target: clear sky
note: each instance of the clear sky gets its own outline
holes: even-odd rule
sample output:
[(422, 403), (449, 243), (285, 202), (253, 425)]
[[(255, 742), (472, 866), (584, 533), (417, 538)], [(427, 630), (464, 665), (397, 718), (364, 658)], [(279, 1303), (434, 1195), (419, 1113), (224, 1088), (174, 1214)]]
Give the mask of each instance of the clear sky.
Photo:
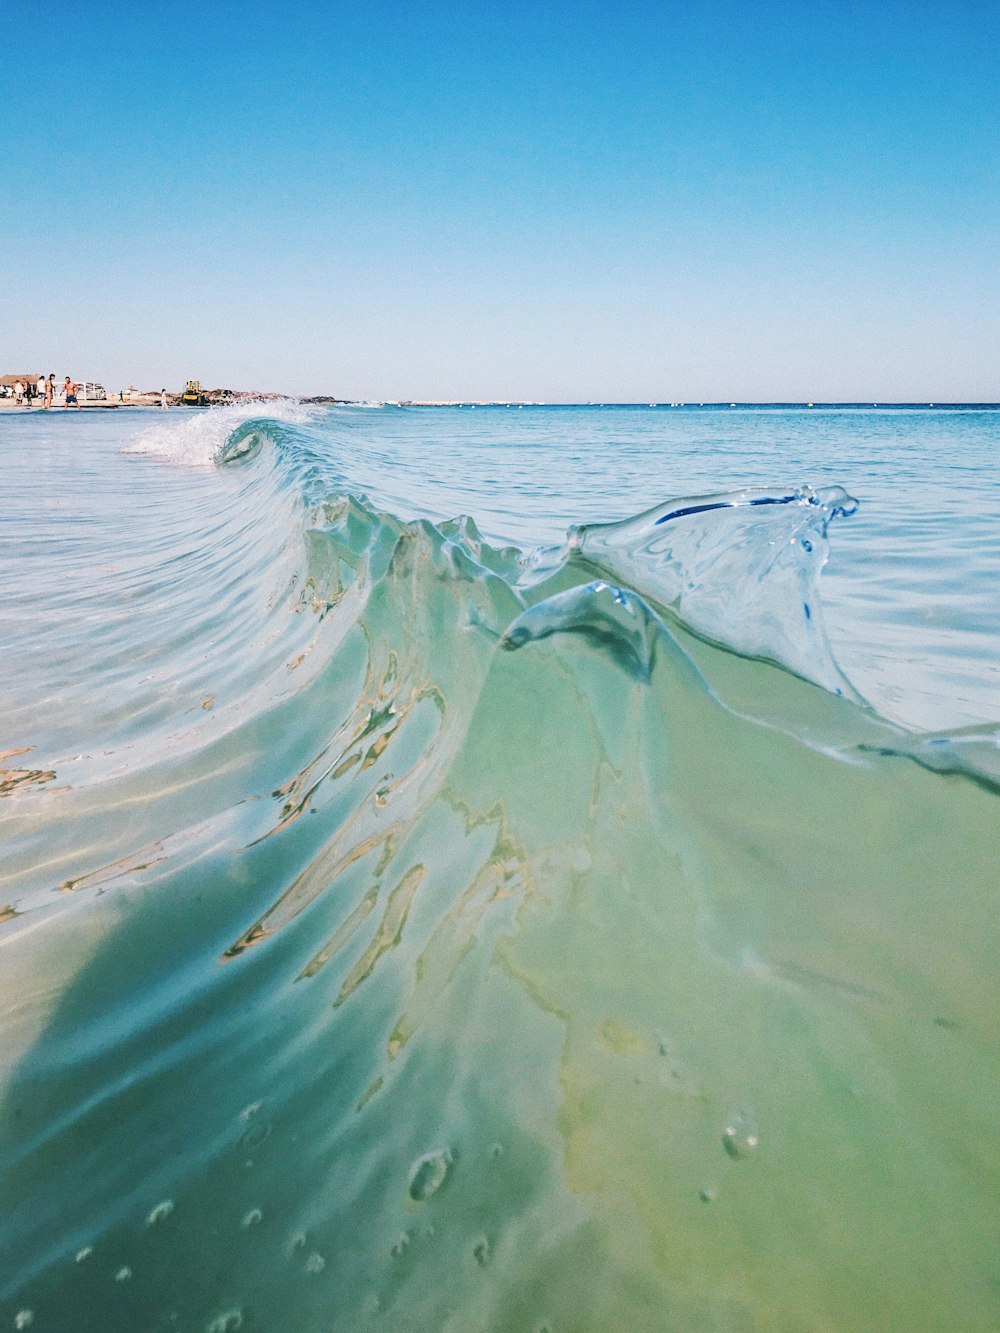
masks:
[(756, 3), (422, 0), (237, 3), (41, 3), (7, 0), (0, 12), (0, 371), (38, 370), (158, 389), (197, 375), (207, 385), (374, 398), (487, 397), (557, 400), (1000, 400), (1000, 6), (989, 0)]

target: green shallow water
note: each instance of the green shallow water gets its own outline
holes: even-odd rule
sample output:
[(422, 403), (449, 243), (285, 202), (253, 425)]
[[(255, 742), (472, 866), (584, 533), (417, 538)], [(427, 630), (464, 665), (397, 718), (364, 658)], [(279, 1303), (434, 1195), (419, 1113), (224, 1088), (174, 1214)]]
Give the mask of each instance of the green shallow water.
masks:
[[(32, 1329), (391, 1330), (990, 1330), (1000, 1319), (996, 867), (1000, 859), (996, 786), (987, 769), (963, 767), (951, 737), (932, 749), (850, 700), (694, 636), (651, 597), (600, 582), (601, 568), (569, 554), (526, 581), (516, 552), (485, 545), (470, 525), (407, 524), (353, 501), (300, 506), (301, 475), (266, 442), (219, 479), (232, 497), (182, 615), (170, 613), (171, 645), (125, 723), (100, 680), (91, 683), (105, 738), (83, 754), (59, 746), (86, 733), (86, 705), (31, 713), (37, 744), (4, 804), (2, 834), (12, 902), (0, 933), (3, 998), (0, 1321)], [(239, 583), (247, 508), (247, 552), (270, 572)], [(124, 623), (121, 640), (138, 652), (145, 631)], [(208, 627), (184, 638), (199, 605)]]

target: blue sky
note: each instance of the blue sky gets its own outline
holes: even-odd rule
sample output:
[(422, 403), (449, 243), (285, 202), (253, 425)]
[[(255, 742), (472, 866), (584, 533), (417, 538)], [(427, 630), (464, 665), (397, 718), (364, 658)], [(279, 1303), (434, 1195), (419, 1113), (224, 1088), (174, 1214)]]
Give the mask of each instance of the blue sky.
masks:
[(0, 349), (6, 370), (51, 370), (120, 386), (176, 387), (189, 375), (209, 384), (378, 398), (957, 400), (1000, 399), (1000, 9), (994, 3), (624, 4), (424, 3), (36, 4), (5, 5), (0, 111), (6, 146), (0, 180)]

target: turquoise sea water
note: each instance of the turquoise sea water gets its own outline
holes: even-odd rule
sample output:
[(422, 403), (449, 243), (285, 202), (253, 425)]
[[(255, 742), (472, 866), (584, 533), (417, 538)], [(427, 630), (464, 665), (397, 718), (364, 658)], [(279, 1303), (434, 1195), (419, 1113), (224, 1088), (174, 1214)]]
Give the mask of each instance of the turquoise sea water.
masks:
[(998, 926), (1000, 412), (970, 408), (314, 408), (284, 404), (200, 412), (39, 413), (0, 420), (5, 505), (0, 516), (0, 1022), (0, 1327), (64, 1330), (775, 1330), (993, 1330), (1000, 1322)]

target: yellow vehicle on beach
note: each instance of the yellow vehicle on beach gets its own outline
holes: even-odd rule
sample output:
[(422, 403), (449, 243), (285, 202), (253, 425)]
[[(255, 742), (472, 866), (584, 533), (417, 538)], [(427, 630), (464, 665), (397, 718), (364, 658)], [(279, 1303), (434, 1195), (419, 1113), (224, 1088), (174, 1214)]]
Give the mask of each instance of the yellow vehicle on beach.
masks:
[(181, 403), (185, 405), (196, 406), (203, 405), (205, 400), (201, 390), (199, 380), (188, 380), (184, 391), (181, 396)]

